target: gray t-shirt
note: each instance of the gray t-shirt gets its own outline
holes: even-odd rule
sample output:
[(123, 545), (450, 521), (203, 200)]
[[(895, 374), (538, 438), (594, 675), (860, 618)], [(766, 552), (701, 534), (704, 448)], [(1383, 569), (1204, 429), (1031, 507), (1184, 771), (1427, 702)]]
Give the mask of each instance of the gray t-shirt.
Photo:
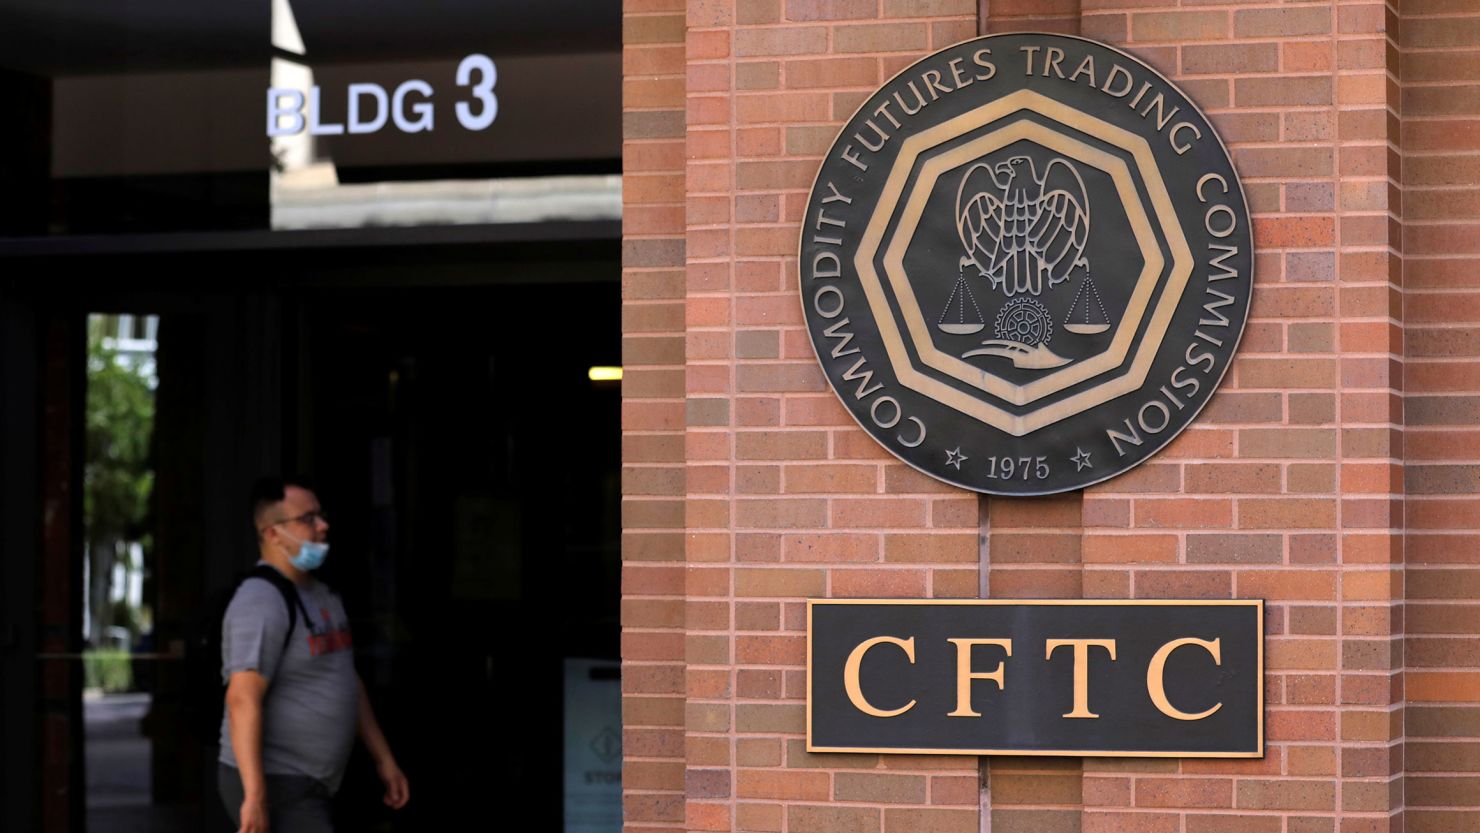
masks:
[[(358, 691), (348, 619), (338, 596), (313, 579), (296, 588), (310, 621), (304, 623), (301, 610), (285, 652), (284, 640), (290, 622), (283, 596), (269, 581), (252, 577), (241, 583), (228, 607), (222, 627), (223, 683), (238, 671), (255, 670), (268, 680), (263, 709), (262, 756), (264, 773), (306, 775), (324, 783), (332, 792), (338, 789), (356, 733)], [(220, 761), (235, 768), (238, 764), (231, 744), (228, 709), (222, 720)]]

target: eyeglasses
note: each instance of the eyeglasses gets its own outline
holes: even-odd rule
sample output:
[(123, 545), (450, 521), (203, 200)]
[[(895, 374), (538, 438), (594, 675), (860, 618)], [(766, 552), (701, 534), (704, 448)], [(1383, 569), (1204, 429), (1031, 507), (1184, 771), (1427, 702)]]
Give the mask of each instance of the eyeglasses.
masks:
[(276, 521), (263, 528), (263, 533), (268, 527), (286, 524), (301, 523), (311, 528), (316, 526), (319, 521), (328, 522), (328, 515), (322, 510), (318, 510), (308, 512), (298, 516)]

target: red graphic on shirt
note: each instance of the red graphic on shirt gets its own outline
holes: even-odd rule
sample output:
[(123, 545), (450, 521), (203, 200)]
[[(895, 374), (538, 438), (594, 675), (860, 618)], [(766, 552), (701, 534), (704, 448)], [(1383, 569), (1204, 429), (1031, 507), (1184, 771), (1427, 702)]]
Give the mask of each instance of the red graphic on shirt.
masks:
[(309, 647), (311, 655), (315, 657), (352, 648), (352, 636), (346, 625), (335, 629), (330, 612), (327, 608), (320, 608), (320, 613), (323, 620), (323, 630), (319, 633), (309, 633)]

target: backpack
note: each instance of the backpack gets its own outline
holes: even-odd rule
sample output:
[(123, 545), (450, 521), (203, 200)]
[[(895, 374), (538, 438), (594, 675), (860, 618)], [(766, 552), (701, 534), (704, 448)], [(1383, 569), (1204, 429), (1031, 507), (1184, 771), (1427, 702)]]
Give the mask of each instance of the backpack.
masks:
[(211, 593), (188, 625), (185, 652), (185, 684), (183, 707), (186, 728), (207, 744), (217, 743), (224, 712), (224, 699), (227, 684), (221, 681), (223, 624), (227, 610), (237, 591), (244, 582), (255, 578), (268, 581), (280, 592), (289, 617), (289, 626), (283, 640), (283, 651), (288, 648), (301, 611), (305, 622), (309, 621), (307, 613), (292, 581), (270, 566), (261, 563), (252, 570), (239, 576), (229, 587)]

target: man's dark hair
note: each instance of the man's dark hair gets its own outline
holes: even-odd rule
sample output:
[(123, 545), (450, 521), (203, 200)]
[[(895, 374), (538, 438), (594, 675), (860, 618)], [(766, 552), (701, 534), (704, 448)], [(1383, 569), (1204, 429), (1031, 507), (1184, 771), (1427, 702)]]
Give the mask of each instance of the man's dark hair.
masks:
[(302, 475), (281, 476), (274, 475), (261, 478), (252, 486), (250, 500), (254, 529), (260, 533), (263, 517), (271, 508), (285, 499), (287, 487), (296, 487), (312, 491), (314, 487), (309, 479)]

